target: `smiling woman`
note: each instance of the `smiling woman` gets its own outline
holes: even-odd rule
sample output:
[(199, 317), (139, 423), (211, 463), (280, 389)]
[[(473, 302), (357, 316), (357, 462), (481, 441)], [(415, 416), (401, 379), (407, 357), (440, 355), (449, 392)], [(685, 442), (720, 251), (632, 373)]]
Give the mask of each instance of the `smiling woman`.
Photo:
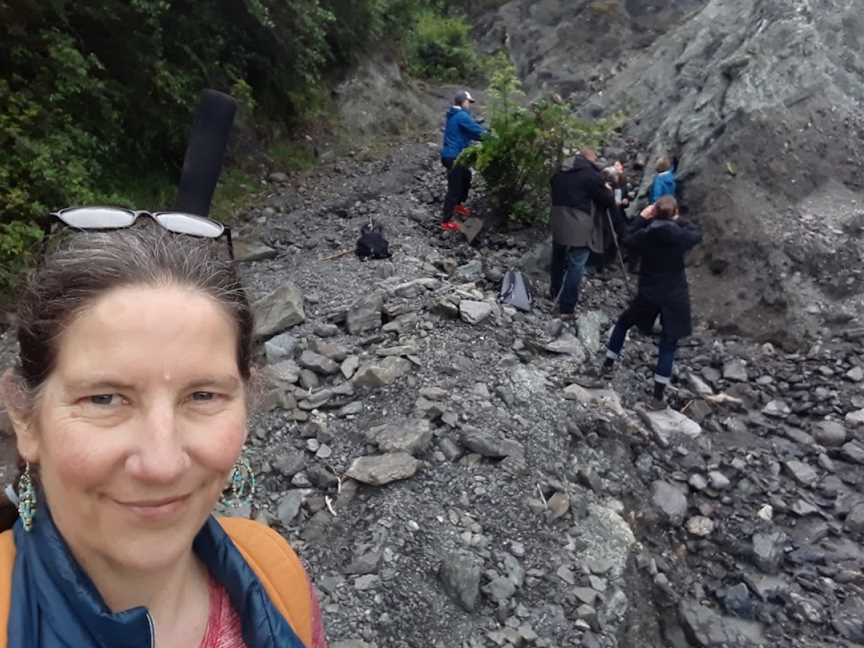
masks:
[(316, 598), (298, 558), (283, 539), (270, 529), (245, 520), (216, 520), (211, 514), (228, 480), (244, 474), (238, 463), (247, 434), (247, 386), (251, 372), (252, 314), (231, 262), (212, 241), (171, 233), (150, 223), (107, 232), (77, 232), (65, 237), (45, 258), (19, 304), (20, 365), (4, 376), (0, 389), (15, 429), (19, 454), (27, 467), (19, 487), (19, 523), (0, 536), (0, 647), (21, 648), (32, 646), (202, 648), (320, 648), (325, 645)]

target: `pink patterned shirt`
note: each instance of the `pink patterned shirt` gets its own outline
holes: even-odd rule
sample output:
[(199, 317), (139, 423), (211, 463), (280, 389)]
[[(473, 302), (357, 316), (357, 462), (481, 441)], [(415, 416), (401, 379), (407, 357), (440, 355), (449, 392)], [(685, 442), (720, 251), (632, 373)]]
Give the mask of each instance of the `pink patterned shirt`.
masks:
[[(209, 586), (210, 608), (207, 626), (200, 648), (247, 648), (242, 636), (242, 626), (240, 618), (232, 606), (227, 592), (224, 587), (217, 582), (211, 577)], [(313, 626), (313, 645), (308, 648), (327, 648), (323, 627), (319, 603), (314, 591), (310, 588), (312, 592)]]

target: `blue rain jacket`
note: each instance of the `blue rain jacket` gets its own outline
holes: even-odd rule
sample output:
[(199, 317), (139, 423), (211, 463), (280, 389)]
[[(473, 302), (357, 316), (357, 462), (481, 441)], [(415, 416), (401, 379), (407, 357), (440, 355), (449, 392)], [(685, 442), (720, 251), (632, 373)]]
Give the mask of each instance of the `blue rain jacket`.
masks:
[[(8, 626), (8, 648), (153, 648), (155, 644), (153, 622), (147, 609), (142, 607), (112, 614), (90, 579), (80, 568), (56, 528), (46, 507), (40, 507), (39, 516), (31, 532), (25, 532), (19, 519), (13, 528), (16, 551), (12, 582), (12, 598)], [(248, 648), (305, 648), (288, 622), (273, 605), (260, 582), (215, 518), (211, 516), (194, 540), (193, 549), (214, 576), (226, 589), (232, 604), (242, 621), (243, 638)]]
[(659, 174), (653, 180), (651, 191), (651, 200), (652, 204), (665, 195), (670, 195), (675, 197), (676, 189), (676, 177), (674, 171), (670, 170)]
[(469, 111), (457, 106), (451, 106), (446, 116), (441, 154), (442, 160), (455, 160), (472, 141), (477, 141), (488, 131), (475, 121)]

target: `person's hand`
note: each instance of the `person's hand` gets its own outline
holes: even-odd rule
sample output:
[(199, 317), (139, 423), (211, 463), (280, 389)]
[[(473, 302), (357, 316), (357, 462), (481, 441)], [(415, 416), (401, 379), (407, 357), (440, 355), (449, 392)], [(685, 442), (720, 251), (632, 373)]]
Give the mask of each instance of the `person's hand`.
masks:
[(656, 214), (656, 208), (653, 203), (641, 211), (640, 216), (646, 220), (650, 220), (654, 218)]

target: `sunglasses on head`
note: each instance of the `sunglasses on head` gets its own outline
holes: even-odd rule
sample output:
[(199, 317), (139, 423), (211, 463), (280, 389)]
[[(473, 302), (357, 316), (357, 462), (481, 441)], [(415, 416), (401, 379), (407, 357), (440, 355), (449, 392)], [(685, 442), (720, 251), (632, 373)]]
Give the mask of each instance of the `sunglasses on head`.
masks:
[[(225, 235), (230, 256), (234, 258), (233, 245), (230, 228), (209, 218), (182, 212), (152, 212), (115, 207), (89, 206), (63, 209), (50, 215), (69, 227), (85, 231), (123, 229), (133, 226), (139, 217), (144, 216), (149, 217), (162, 227), (170, 232), (203, 238), (218, 239)], [(45, 234), (50, 233), (51, 223), (49, 223)]]

